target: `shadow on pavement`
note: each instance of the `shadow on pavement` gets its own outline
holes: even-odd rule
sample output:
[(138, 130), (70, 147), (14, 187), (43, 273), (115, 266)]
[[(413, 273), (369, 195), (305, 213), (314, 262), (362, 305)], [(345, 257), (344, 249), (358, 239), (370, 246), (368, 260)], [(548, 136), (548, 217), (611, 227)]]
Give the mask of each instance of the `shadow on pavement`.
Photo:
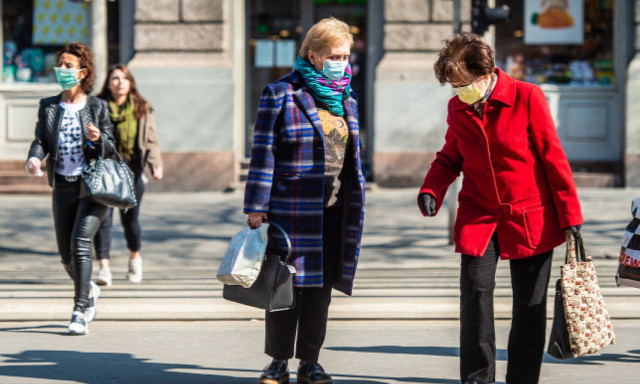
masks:
[[(390, 354), (427, 355), (447, 357), (459, 357), (459, 348), (455, 347), (421, 346), (369, 346), (367, 347), (327, 347), (328, 350), (354, 352)], [(640, 350), (629, 350), (627, 354), (611, 353), (603, 353), (579, 357), (579, 358), (563, 360), (556, 359), (545, 353), (543, 359), (544, 363), (563, 364), (596, 365), (603, 365), (607, 362), (634, 363), (640, 363)], [(499, 348), (496, 352), (496, 360), (507, 361), (507, 351)]]
[(4, 359), (0, 373), (0, 382), (5, 382), (1, 377), (22, 378), (32, 378), (74, 382), (90, 384), (125, 383), (137, 383), (172, 384), (176, 383), (195, 384), (205, 383), (228, 384), (255, 384), (260, 371), (248, 370), (220, 369), (221, 370), (237, 372), (254, 372), (256, 377), (242, 378), (206, 373), (197, 373), (188, 371), (215, 371), (219, 369), (202, 367), (194, 365), (160, 363), (150, 362), (146, 359), (134, 357), (130, 354), (120, 353), (104, 353), (46, 350), (32, 350), (15, 354), (1, 355)]
[[(345, 380), (333, 379), (334, 383), (355, 384), (374, 384), (376, 383), (385, 384), (389, 382), (388, 380), (393, 380), (397, 382), (404, 383), (411, 383), (434, 384), (459, 384), (461, 380), (453, 379), (448, 379), (416, 377), (392, 377), (370, 376), (365, 376), (359, 375), (355, 376), (347, 375), (342, 375), (339, 377), (350, 378)], [(368, 380), (364, 381), (354, 381), (354, 379), (364, 379), (383, 380), (387, 381), (372, 381)]]
[[(41, 325), (37, 326), (20, 327), (4, 328), (0, 328), (0, 332), (9, 332), (30, 333), (45, 334), (62, 335), (67, 336), (67, 327), (63, 325)], [(54, 330), (56, 329), (61, 329), (58, 331)], [(46, 330), (51, 329), (53, 330)]]

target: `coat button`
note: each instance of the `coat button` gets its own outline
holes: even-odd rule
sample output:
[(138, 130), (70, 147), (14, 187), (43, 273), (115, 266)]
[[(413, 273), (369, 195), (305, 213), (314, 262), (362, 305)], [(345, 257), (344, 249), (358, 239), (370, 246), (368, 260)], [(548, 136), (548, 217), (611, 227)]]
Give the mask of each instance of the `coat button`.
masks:
[(506, 214), (510, 214), (511, 212), (511, 206), (509, 205), (502, 205), (501, 209), (502, 213)]

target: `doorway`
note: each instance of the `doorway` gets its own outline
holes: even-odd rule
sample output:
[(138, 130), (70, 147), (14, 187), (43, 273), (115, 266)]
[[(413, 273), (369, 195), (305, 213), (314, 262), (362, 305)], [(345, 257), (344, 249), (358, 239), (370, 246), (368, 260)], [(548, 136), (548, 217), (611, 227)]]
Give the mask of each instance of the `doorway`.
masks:
[[(382, 15), (382, 2), (377, 0), (282, 0), (277, 2), (266, 0), (246, 0), (246, 78), (245, 103), (246, 107), (245, 156), (250, 157), (251, 146), (256, 113), (261, 92), (265, 85), (278, 79), (292, 70), (299, 48), (306, 33), (314, 23), (325, 17), (334, 16), (350, 25), (354, 40), (350, 62), (353, 72), (351, 86), (358, 96), (360, 133), (363, 146), (361, 155), (366, 166), (370, 166), (372, 129), (373, 75), (379, 57), (371, 58), (371, 51), (376, 56), (382, 53), (381, 41), (372, 44), (372, 33), (382, 36), (382, 31), (370, 31), (368, 27), (373, 15)], [(381, 29), (382, 23), (377, 24)]]

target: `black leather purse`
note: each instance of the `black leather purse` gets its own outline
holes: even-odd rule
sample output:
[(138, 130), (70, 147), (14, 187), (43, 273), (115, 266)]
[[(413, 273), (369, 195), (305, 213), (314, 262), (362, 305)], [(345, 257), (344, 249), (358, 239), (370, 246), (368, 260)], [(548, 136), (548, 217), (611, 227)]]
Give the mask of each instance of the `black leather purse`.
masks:
[(227, 300), (254, 307), (271, 312), (285, 310), (293, 308), (295, 304), (293, 282), (293, 274), (296, 273), (295, 268), (288, 262), (291, 254), (291, 242), (288, 235), (281, 226), (273, 222), (269, 222), (269, 225), (274, 227), (282, 233), (287, 244), (288, 251), (286, 256), (282, 257), (274, 252), (268, 245), (265, 253), (265, 257), (261, 267), (260, 272), (255, 282), (248, 289), (240, 285), (224, 285), (223, 290), (223, 298)]
[(554, 307), (554, 313), (550, 336), (547, 350), (548, 354), (558, 359), (564, 359), (573, 358), (570, 346), (570, 342), (562, 296), (561, 279), (558, 279), (556, 283)]
[[(80, 198), (89, 200), (110, 207), (121, 209), (127, 209), (135, 207), (137, 203), (135, 192), (133, 173), (122, 159), (114, 146), (114, 152), (117, 156), (117, 160), (106, 158), (102, 154), (96, 159), (91, 160), (84, 169), (81, 176), (82, 181), (81, 185)], [(109, 144), (113, 147), (113, 143)]]

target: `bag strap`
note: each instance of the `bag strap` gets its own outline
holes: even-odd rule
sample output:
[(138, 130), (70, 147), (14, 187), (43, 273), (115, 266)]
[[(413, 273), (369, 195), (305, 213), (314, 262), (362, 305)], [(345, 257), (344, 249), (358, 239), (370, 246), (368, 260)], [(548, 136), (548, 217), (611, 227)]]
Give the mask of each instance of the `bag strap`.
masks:
[(273, 221), (268, 221), (269, 225), (274, 227), (280, 231), (282, 233), (285, 240), (287, 244), (287, 255), (286, 255), (284, 260), (282, 261), (288, 262), (290, 258), (292, 252), (292, 248), (291, 241), (287, 233), (283, 228), (283, 227)]
[(566, 242), (567, 250), (565, 260), (565, 264), (572, 264), (574, 265), (578, 262), (583, 262), (592, 261), (591, 257), (588, 256), (586, 250), (582, 236), (576, 237), (570, 230), (566, 230)]
[(566, 249), (565, 264), (570, 264), (574, 265), (577, 263), (576, 246), (576, 238), (568, 228), (565, 233), (566, 237)]

